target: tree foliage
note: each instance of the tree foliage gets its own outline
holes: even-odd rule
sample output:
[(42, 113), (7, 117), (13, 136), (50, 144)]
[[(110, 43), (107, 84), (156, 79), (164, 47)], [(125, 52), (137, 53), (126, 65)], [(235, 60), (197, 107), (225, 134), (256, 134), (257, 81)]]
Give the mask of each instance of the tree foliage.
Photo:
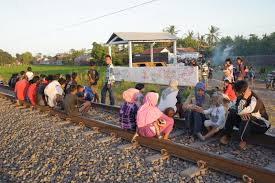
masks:
[(0, 65), (11, 64), (14, 60), (12, 56), (7, 52), (4, 51), (0, 49)]

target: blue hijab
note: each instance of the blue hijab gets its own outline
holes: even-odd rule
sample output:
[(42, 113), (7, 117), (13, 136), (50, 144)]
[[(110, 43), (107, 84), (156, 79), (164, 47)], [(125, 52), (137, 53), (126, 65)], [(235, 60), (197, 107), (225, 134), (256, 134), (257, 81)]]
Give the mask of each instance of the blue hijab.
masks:
[(200, 88), (201, 90), (205, 91), (205, 84), (201, 82), (200, 82), (196, 84), (195, 89), (195, 93), (196, 105), (197, 105), (201, 107), (203, 105), (205, 97), (204, 98), (204, 94), (203, 96), (198, 96), (198, 93), (197, 93)]

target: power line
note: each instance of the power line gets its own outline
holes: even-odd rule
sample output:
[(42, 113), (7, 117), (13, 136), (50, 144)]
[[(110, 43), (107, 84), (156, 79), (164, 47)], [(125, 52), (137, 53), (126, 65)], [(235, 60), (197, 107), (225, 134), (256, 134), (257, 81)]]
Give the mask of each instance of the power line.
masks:
[(102, 18), (116, 14), (132, 9), (152, 3), (156, 1), (160, 1), (158, 0), (152, 0), (142, 3), (132, 6), (116, 11), (109, 13), (93, 18), (88, 19), (80, 22), (65, 26), (61, 28), (56, 29), (56, 31), (61, 31), (66, 29), (67, 28), (73, 27), (88, 23)]

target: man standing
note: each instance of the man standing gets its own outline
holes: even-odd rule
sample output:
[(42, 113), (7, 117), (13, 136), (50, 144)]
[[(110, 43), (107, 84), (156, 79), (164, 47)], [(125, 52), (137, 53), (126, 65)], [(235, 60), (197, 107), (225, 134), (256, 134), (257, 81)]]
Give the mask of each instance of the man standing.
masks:
[(99, 102), (98, 87), (97, 83), (99, 79), (99, 74), (96, 69), (96, 63), (92, 61), (90, 65), (91, 65), (91, 66), (88, 72), (88, 80), (89, 78), (88, 82), (95, 96), (94, 95), (94, 99), (93, 101), (98, 103)]
[(105, 79), (102, 90), (101, 91), (101, 103), (105, 104), (106, 100), (106, 92), (108, 91), (109, 93), (110, 105), (114, 105), (115, 103), (114, 97), (112, 91), (112, 85), (114, 84), (115, 80), (113, 73), (113, 67), (110, 55), (106, 55), (105, 58), (105, 62), (107, 65), (106, 70), (106, 74)]

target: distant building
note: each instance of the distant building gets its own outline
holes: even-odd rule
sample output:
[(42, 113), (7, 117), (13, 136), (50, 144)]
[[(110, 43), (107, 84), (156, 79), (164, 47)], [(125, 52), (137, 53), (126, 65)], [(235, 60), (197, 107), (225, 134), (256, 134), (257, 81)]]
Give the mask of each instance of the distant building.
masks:
[[(153, 57), (155, 62), (160, 62), (173, 63), (174, 56), (173, 51), (172, 49), (166, 48), (154, 48), (153, 51)], [(197, 51), (193, 48), (190, 47), (186, 48), (177, 48), (177, 60), (190, 59), (197, 59), (199, 56), (199, 52), (195, 52)], [(150, 57), (151, 51), (150, 49), (146, 49), (142, 54), (135, 54), (133, 57), (133, 62), (150, 62)]]

